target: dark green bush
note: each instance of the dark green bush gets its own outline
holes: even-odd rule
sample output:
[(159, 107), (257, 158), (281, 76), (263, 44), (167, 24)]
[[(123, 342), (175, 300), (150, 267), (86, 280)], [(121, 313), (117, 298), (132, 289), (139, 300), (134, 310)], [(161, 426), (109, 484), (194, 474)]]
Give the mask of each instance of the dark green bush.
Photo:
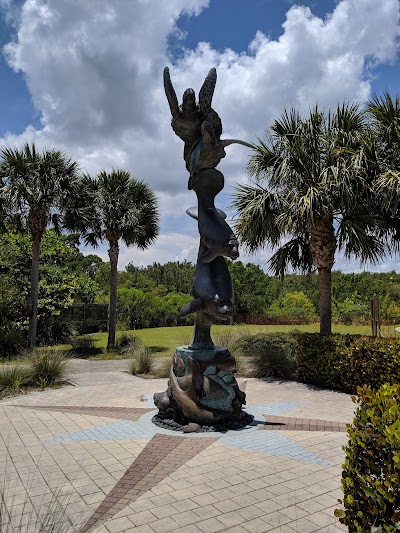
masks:
[(239, 352), (244, 356), (252, 357), (252, 362), (255, 370), (254, 377), (275, 377), (280, 378), (289, 379), (294, 378), (296, 369), (295, 351), (297, 332), (292, 333), (280, 333), (249, 335), (243, 336), (238, 342)]
[(341, 389), (342, 385), (339, 354), (345, 351), (346, 347), (351, 341), (349, 337), (337, 334), (331, 335), (322, 335), (315, 333), (301, 333), (297, 338), (296, 354), (297, 372), (297, 379), (301, 382), (313, 384), (321, 387), (335, 389)]
[(348, 426), (349, 443), (343, 448), (346, 454), (342, 475), (342, 489), (344, 494), (343, 509), (336, 509), (335, 514), (348, 528), (349, 533), (393, 533), (400, 530), (400, 385), (383, 384), (379, 390), (375, 391), (368, 387), (358, 390), (358, 398), (352, 398), (358, 405), (353, 424)]
[(321, 387), (341, 390), (345, 392), (355, 393), (358, 386), (367, 385), (377, 389), (384, 383), (400, 383), (400, 340), (385, 338), (364, 337), (353, 335), (325, 335), (305, 333), (298, 336), (298, 341), (296, 350), (297, 376), (299, 381), (316, 385)]
[(367, 385), (376, 390), (385, 383), (400, 383), (400, 340), (385, 338), (359, 337), (354, 338), (348, 349), (346, 356), (342, 358), (341, 369), (345, 390), (352, 392), (356, 391), (358, 386)]

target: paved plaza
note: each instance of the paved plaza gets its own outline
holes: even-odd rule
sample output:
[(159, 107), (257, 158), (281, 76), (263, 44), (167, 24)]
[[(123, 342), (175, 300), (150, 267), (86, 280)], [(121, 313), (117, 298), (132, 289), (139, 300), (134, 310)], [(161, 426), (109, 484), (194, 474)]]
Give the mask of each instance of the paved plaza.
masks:
[(254, 423), (246, 429), (222, 433), (206, 432), (186, 435), (157, 427), (150, 422), (156, 411), (152, 399), (153, 392), (166, 390), (166, 379), (143, 379), (127, 374), (127, 361), (94, 361), (74, 360), (71, 367), (70, 384), (59, 389), (42, 391), (5, 399), (0, 402), (0, 486), (4, 499), (2, 521), (8, 513), (21, 532), (27, 531), (38, 515), (42, 518), (52, 513), (68, 532), (207, 533), (222, 531), (249, 533), (265, 532), (278, 533), (328, 533), (347, 531), (334, 516), (333, 512), (341, 495), (340, 478), (344, 454), (342, 447), (347, 441), (345, 423), (352, 421), (354, 406), (349, 395), (315, 388), (294, 382), (274, 380), (237, 379), (247, 395), (246, 411), (254, 415)]

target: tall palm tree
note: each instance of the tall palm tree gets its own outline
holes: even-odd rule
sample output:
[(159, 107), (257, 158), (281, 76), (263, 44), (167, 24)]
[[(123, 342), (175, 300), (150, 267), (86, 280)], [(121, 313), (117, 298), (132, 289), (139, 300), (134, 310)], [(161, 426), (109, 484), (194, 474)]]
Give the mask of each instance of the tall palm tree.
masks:
[(74, 210), (73, 205), (79, 179), (77, 172), (77, 164), (57, 149), (37, 151), (35, 145), (27, 143), (22, 149), (4, 148), (0, 150), (0, 213), (3, 225), (12, 225), (29, 231), (32, 239), (32, 254), (31, 287), (30, 297), (27, 303), (27, 314), (29, 318), (28, 347), (34, 347), (36, 343), (38, 312), (39, 260), (41, 242), (45, 229), (51, 224), (58, 232), (61, 227), (63, 216), (67, 210)]
[(376, 144), (375, 148), (378, 171), (378, 178), (376, 182), (377, 205), (381, 206), (386, 231), (389, 236), (388, 243), (398, 250), (400, 246), (400, 94), (393, 97), (386, 91), (383, 96), (373, 95), (365, 107), (376, 138)]
[(115, 349), (117, 307), (117, 272), (119, 253), (119, 241), (121, 240), (128, 246), (136, 246), (141, 249), (145, 249), (155, 240), (159, 230), (159, 220), (156, 196), (150, 187), (144, 182), (131, 177), (128, 171), (120, 170), (114, 170), (110, 172), (101, 171), (96, 178), (85, 176), (86, 186), (92, 193), (92, 204), (91, 223), (83, 229), (84, 238), (86, 243), (96, 247), (101, 242), (107, 241), (109, 246), (108, 251), (111, 269), (109, 331), (107, 349)]
[(268, 244), (277, 250), (269, 261), (270, 269), (277, 275), (282, 276), (290, 269), (306, 272), (317, 268), (320, 297), (320, 332), (328, 335), (331, 331), (331, 274), (337, 249), (343, 249), (346, 257), (355, 256), (362, 260), (377, 260), (383, 252), (383, 247), (374, 232), (378, 218), (370, 213), (367, 206), (371, 196), (371, 177), (362, 140), (367, 131), (362, 112), (356, 105), (341, 105), (333, 112), (325, 113), (316, 106), (305, 119), (294, 109), (285, 110), (269, 129), (265, 139), (254, 145), (254, 152), (248, 164), (248, 172), (255, 180), (255, 185), (241, 185), (236, 188), (233, 203), (238, 215), (236, 227), (239, 236), (251, 252)]

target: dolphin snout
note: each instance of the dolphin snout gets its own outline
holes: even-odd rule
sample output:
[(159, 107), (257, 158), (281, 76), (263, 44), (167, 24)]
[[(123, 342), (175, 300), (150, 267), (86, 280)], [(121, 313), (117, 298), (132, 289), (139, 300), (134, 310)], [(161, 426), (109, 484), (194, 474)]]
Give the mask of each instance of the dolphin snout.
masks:
[(231, 307), (227, 305), (223, 305), (225, 306), (218, 307), (217, 312), (218, 310), (218, 314), (223, 316), (231, 313)]

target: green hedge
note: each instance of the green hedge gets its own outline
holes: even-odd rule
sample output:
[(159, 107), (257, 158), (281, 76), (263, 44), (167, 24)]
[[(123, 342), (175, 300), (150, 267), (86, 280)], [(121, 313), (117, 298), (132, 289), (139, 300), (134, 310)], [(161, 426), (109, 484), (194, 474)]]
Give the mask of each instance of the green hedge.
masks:
[(400, 340), (390, 338), (377, 338), (335, 334), (326, 336), (318, 334), (305, 333), (298, 336), (296, 352), (297, 372), (297, 377), (299, 381), (319, 386), (325, 388), (337, 389), (346, 392), (354, 393), (358, 386), (368, 385), (376, 390), (385, 383), (400, 383)]
[(359, 394), (358, 398), (353, 397), (353, 401), (359, 404), (357, 408), (353, 424), (348, 426), (349, 443), (343, 448), (346, 454), (342, 475), (342, 488), (344, 495), (343, 501), (338, 501), (344, 505), (344, 509), (336, 509), (335, 514), (348, 528), (349, 533), (393, 533), (400, 530), (400, 385), (385, 384), (375, 392), (369, 387), (358, 390)]

